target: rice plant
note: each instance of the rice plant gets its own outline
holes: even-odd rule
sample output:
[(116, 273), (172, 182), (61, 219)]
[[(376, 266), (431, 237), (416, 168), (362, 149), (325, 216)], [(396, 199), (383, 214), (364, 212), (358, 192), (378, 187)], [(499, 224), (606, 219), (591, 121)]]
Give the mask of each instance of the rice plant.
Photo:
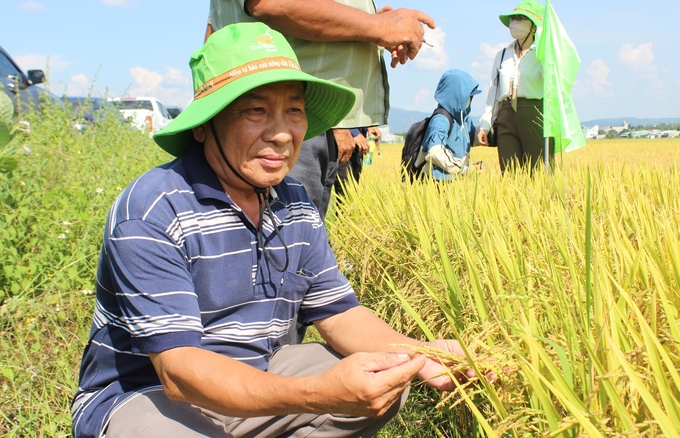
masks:
[[(404, 184), (398, 169), (398, 147), (383, 146), (385, 162), (365, 169), (359, 185), (351, 184), (344, 202), (329, 229), (341, 265), (354, 283), (362, 301), (397, 327), (421, 338), (455, 337), (468, 346), (469, 358), (451, 369), (473, 367), (480, 377), (491, 371), (501, 378), (493, 385), (484, 376), (469, 382), (439, 401), (440, 409), (453, 411), (447, 433), (466, 431), (462, 436), (680, 436), (680, 206), (680, 140), (596, 143), (580, 151), (559, 158), (556, 172), (533, 175), (521, 172), (500, 176), (488, 147), (473, 152), (493, 163), (444, 185), (429, 180)], [(638, 160), (623, 159), (634, 149)], [(434, 356), (442, 352), (424, 351)]]
[[(403, 183), (398, 167), (399, 145), (382, 145), (382, 155), (363, 171), (361, 183), (347, 188), (347, 200), (328, 216), (329, 235), (341, 265), (362, 301), (396, 328), (420, 338), (458, 337), (467, 347), (470, 358), (448, 358), (435, 349), (421, 351), (450, 362), (452, 370), (474, 366), (480, 377), (463, 383), (456, 392), (442, 394), (415, 384), (405, 410), (378, 435), (383, 438), (401, 437), (436, 438), (488, 437), (679, 436), (680, 302), (680, 139), (595, 141), (583, 149), (559, 158), (553, 175), (499, 174), (493, 148), (473, 148), (473, 162), (484, 161), (484, 166), (448, 184)], [(64, 108), (55, 107), (27, 117), (31, 130), (15, 136), (3, 152), (13, 162), (0, 177), (0, 436), (70, 436), (70, 399), (76, 390), (78, 366), (92, 316), (94, 276), (106, 212), (121, 188), (148, 168), (171, 159), (146, 136), (109, 118), (78, 133)], [(500, 378), (492, 384), (484, 376), (490, 371)]]

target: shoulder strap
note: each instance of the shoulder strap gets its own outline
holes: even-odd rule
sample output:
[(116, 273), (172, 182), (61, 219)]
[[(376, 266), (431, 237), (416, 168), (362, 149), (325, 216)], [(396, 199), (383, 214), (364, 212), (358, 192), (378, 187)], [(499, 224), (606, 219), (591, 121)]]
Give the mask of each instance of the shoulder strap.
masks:
[(437, 114), (442, 114), (446, 117), (449, 122), (449, 128), (447, 137), (451, 135), (451, 133), (453, 126), (453, 118), (452, 116), (447, 110), (440, 106), (438, 106), (434, 111), (431, 117), (431, 118), (435, 116)]
[(500, 68), (503, 62), (507, 47), (504, 47), (502, 51), (501, 57), (496, 73), (496, 77), (494, 81), (495, 86), (496, 84), (496, 89), (495, 98), (494, 102), (498, 100), (499, 92), (500, 78), (499, 80), (500, 74)]
[(506, 54), (507, 47), (505, 47), (502, 51), (502, 53), (498, 68), (497, 69), (495, 82), (495, 86), (499, 84), (499, 80), (500, 68), (504, 60), (505, 52)]

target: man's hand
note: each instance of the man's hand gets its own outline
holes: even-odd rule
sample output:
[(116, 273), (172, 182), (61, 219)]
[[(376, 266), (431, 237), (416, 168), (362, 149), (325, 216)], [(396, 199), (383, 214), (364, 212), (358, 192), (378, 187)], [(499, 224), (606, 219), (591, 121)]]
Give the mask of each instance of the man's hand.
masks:
[(394, 68), (399, 64), (405, 64), (408, 59), (414, 60), (422, 45), (424, 32), (422, 24), (427, 25), (431, 30), (436, 27), (434, 20), (428, 15), (420, 11), (403, 8), (395, 10), (389, 5), (377, 10), (377, 17), (381, 20), (383, 30), (380, 40), (375, 43), (385, 48), (392, 54), (391, 67)]
[(356, 416), (380, 417), (396, 402), (400, 399), (402, 393), (409, 386), (411, 381), (426, 363), (426, 357), (418, 354), (412, 361), (406, 353), (356, 353), (342, 360), (330, 369), (319, 376), (318, 385), (311, 388), (323, 396), (319, 399), (325, 404), (320, 407), (320, 412), (330, 412)]
[[(447, 364), (443, 364), (433, 359), (428, 358), (426, 363), (418, 374), (418, 377), (428, 385), (442, 391), (451, 391), (457, 387), (452, 381), (449, 373), (447, 373)], [(457, 340), (435, 340), (435, 341), (424, 344), (429, 347), (449, 352), (464, 357), (464, 352)], [(460, 381), (476, 376), (473, 370), (469, 370), (463, 375), (453, 375)]]
[(368, 134), (369, 136), (373, 136), (376, 141), (380, 138), (381, 134), (381, 133), (378, 127), (376, 126), (370, 126), (372, 127), (368, 127)]
[(333, 134), (337, 144), (338, 150), (338, 165), (346, 163), (350, 158), (353, 152), (356, 145), (355, 141), (351, 134), (349, 129), (333, 129)]
[(477, 134), (477, 139), (480, 145), (488, 146), (488, 138), (487, 131), (481, 128)]
[(366, 138), (363, 134), (359, 133), (358, 135), (353, 138), (356, 145), (359, 149), (360, 153), (363, 155), (367, 154), (370, 150), (370, 147)]
[(380, 142), (381, 133), (378, 127), (376, 126), (370, 126), (372, 127), (368, 127), (368, 134), (369, 136), (373, 136), (376, 148), (376, 151), (379, 157), (381, 157), (381, 153)]

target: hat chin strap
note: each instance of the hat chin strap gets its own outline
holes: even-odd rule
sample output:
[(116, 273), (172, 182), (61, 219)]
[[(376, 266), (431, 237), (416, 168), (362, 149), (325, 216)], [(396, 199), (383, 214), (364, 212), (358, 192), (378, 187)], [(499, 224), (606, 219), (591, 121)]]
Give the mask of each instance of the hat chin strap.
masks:
[[(257, 228), (257, 241), (264, 254), (266, 259), (273, 268), (280, 272), (284, 272), (287, 268), (289, 264), (289, 259), (288, 248), (276, 224), (267, 195), (271, 186), (263, 188), (256, 186), (247, 180), (234, 168), (226, 157), (211, 118), (209, 125), (217, 145), (222, 158), (232, 172), (243, 181), (252, 187), (258, 198), (259, 218)], [(269, 255), (264, 243), (262, 227), (265, 208), (271, 220), (274, 231), (280, 240), (285, 252), (285, 262), (283, 268), (277, 265)]]
[(519, 45), (520, 51), (524, 49), (524, 45), (530, 36), (532, 36), (532, 32), (533, 30), (535, 34), (534, 28), (535, 30), (535, 26), (532, 21), (531, 29), (530, 29), (528, 34), (520, 44), (519, 40), (516, 40)]
[(220, 141), (216, 133), (212, 119), (210, 119), (209, 122), (213, 137), (217, 143), (218, 149), (224, 161), (232, 172), (243, 181), (249, 185), (254, 188), (255, 192), (258, 193), (258, 190), (266, 191), (268, 188), (261, 188), (256, 186), (244, 178), (230, 163), (226, 157), (224, 152)]

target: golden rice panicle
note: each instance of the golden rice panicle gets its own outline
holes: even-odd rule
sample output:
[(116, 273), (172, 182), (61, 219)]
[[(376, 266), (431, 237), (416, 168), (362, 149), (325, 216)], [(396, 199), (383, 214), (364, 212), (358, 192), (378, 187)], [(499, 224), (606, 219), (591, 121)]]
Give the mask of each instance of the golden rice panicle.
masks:
[[(481, 380), (442, 397), (438, 405), (460, 412), (461, 421), (469, 421), (471, 414), (478, 434), (501, 436), (680, 436), (680, 165), (680, 138), (673, 139), (590, 142), (586, 148), (557, 157), (557, 167), (551, 174), (518, 172), (500, 175), (492, 148), (473, 148), (472, 162), (484, 160), (484, 166), (443, 185), (427, 180), (404, 184), (398, 169), (400, 146), (382, 145), (382, 158), (363, 170), (360, 184), (348, 186), (346, 201), (329, 222), (329, 234), (340, 264), (363, 302), (397, 328), (419, 339), (456, 338), (469, 348), (470, 356), (489, 360), (475, 362), (481, 371), (495, 372), (507, 364), (514, 370), (495, 385)], [(471, 366), (469, 361), (423, 347), (417, 352), (451, 363), (451, 373)], [(466, 424), (451, 424), (452, 429), (469, 430)]]

